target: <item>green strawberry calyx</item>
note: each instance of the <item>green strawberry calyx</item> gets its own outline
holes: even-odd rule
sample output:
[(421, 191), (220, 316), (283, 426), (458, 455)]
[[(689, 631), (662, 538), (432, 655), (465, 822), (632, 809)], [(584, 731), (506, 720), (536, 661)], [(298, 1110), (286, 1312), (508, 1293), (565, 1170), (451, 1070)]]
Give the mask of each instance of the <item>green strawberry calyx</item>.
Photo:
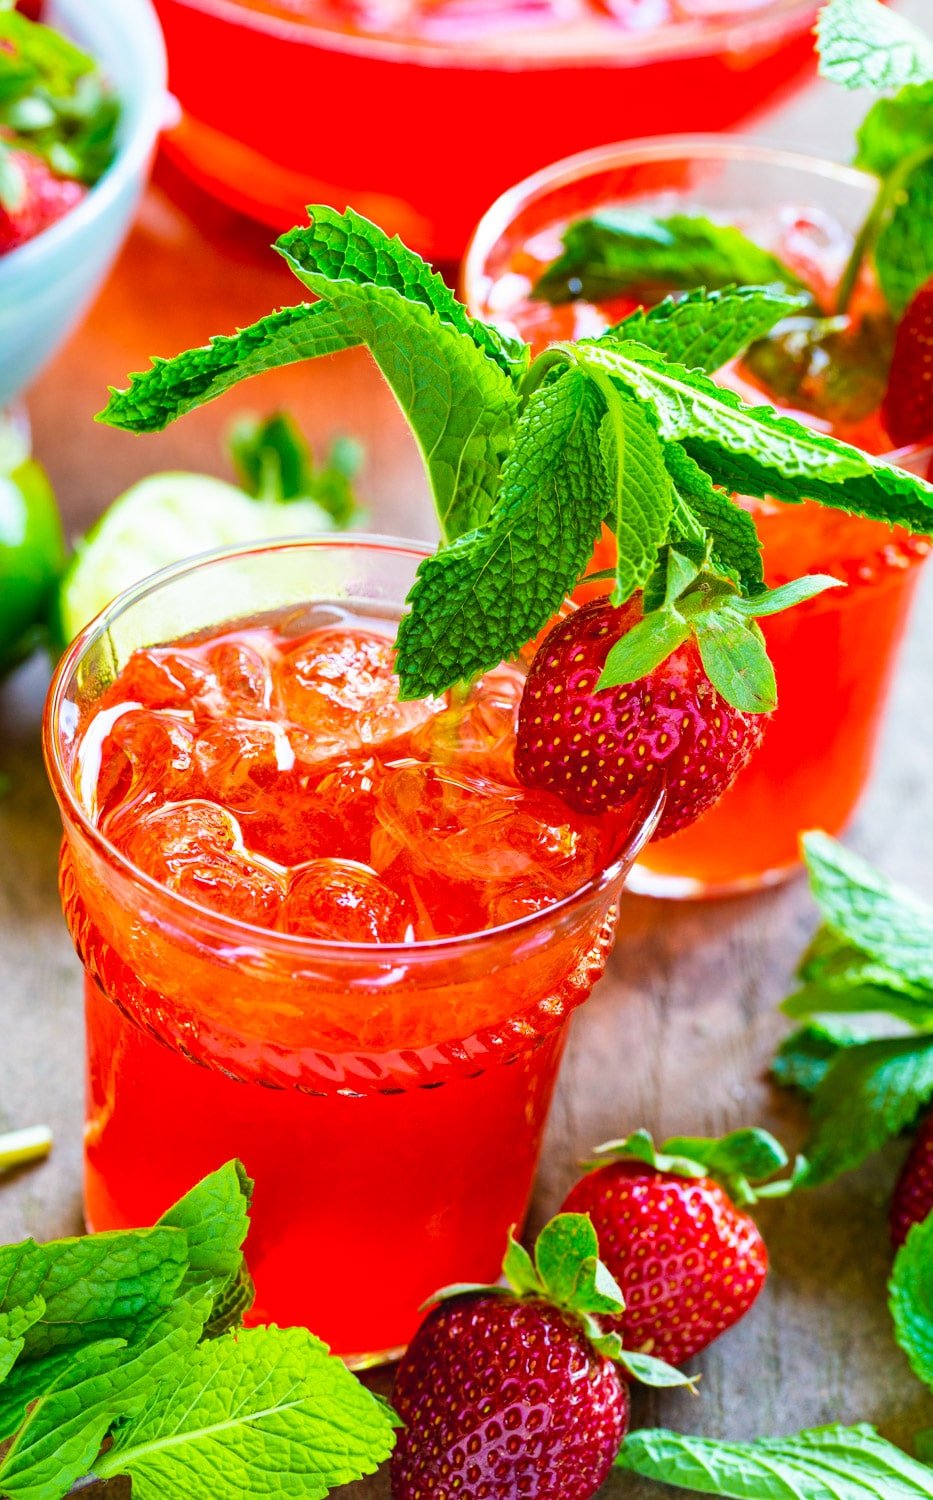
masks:
[(658, 1387), (686, 1386), (695, 1393), (696, 1377), (688, 1377), (661, 1359), (624, 1349), (619, 1333), (604, 1330), (600, 1317), (618, 1317), (626, 1309), (621, 1289), (599, 1256), (598, 1237), (589, 1215), (562, 1212), (543, 1226), (531, 1255), (510, 1230), (503, 1265), (503, 1282), (494, 1285), (458, 1284), (446, 1287), (435, 1294), (426, 1306), (466, 1295), (497, 1295), (544, 1302), (577, 1319), (595, 1351), (617, 1363), (625, 1374), (646, 1385)]
[(763, 589), (750, 597), (743, 597), (734, 579), (710, 566), (709, 543), (698, 554), (687, 547), (668, 546), (660, 553), (658, 568), (644, 590), (645, 615), (611, 648), (597, 685), (597, 690), (627, 685), (647, 676), (690, 638), (696, 640), (704, 670), (716, 690), (737, 709), (749, 713), (769, 713), (778, 705), (775, 675), (757, 619), (795, 606), (841, 584), (828, 575), (808, 575), (775, 589)]
[(755, 1127), (744, 1127), (719, 1138), (693, 1137), (672, 1137), (659, 1150), (647, 1129), (640, 1129), (623, 1139), (606, 1142), (596, 1148), (596, 1158), (586, 1163), (587, 1170), (594, 1171), (607, 1165), (608, 1161), (639, 1161), (661, 1174), (696, 1180), (707, 1178), (719, 1184), (738, 1207), (750, 1207), (762, 1199), (784, 1197), (795, 1188), (805, 1173), (805, 1163), (798, 1159), (790, 1176), (777, 1179), (775, 1175), (789, 1166), (789, 1158), (783, 1147), (768, 1131)]

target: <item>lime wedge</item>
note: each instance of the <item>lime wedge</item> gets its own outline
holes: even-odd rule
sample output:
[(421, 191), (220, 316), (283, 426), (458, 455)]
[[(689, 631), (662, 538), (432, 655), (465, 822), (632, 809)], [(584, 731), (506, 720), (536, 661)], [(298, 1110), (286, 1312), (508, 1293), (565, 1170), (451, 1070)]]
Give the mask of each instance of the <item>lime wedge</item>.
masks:
[(312, 534), (334, 530), (334, 523), (325, 511), (310, 499), (285, 503), (252, 499), (230, 484), (198, 473), (167, 472), (150, 476), (127, 489), (109, 508), (79, 544), (59, 586), (56, 627), (61, 643), (67, 643), (122, 591), (165, 566), (226, 545), (243, 544), (280, 536)]

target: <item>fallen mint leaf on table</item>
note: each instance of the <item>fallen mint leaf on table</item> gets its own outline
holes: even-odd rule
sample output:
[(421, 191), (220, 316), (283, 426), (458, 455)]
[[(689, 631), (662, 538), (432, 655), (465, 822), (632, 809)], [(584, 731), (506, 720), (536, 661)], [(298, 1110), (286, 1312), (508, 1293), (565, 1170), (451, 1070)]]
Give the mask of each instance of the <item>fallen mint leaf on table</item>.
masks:
[[(814, 1187), (854, 1167), (913, 1124), (933, 1093), (933, 909), (823, 833), (805, 835), (804, 851), (814, 897), (824, 922), (803, 956), (798, 973), (802, 983), (783, 1005), (788, 1015), (811, 1023), (785, 1042), (773, 1067), (778, 1081), (810, 1093), (811, 1132), (803, 1151), (808, 1165), (803, 1182)], [(828, 1029), (824, 1016), (871, 1017), (885, 1027), (883, 1033)]]
[(904, 1244), (898, 1250), (889, 1284), (889, 1300), (897, 1341), (907, 1356), (914, 1372), (923, 1383), (933, 1390), (933, 1215), (911, 1228)]
[(629, 292), (641, 292), (657, 287), (666, 291), (704, 286), (710, 291), (735, 284), (750, 286), (776, 284), (799, 290), (801, 280), (772, 254), (762, 249), (735, 226), (685, 214), (657, 217), (635, 208), (609, 208), (571, 223), (563, 235), (563, 251), (540, 276), (532, 293), (536, 298), (559, 304), (579, 297), (595, 303)]
[(249, 1181), (239, 1163), (231, 1162), (187, 1193), (154, 1228), (37, 1245), (31, 1243), (0, 1248), (0, 1431), (9, 1441), (0, 1460), (0, 1494), (14, 1500), (59, 1500), (74, 1486), (84, 1488), (91, 1479), (130, 1474), (135, 1496), (185, 1495), (185, 1500), (230, 1500), (278, 1493), (315, 1498), (376, 1469), (393, 1447), (394, 1415), (308, 1332), (260, 1328), (234, 1334), (215, 1327), (218, 1299), (236, 1297), (244, 1281), (241, 1247), (248, 1225)]
[(836, 1425), (808, 1430), (790, 1437), (731, 1443), (658, 1430), (634, 1431), (624, 1440), (615, 1468), (673, 1487), (734, 1500), (846, 1500), (928, 1500), (933, 1494), (933, 1471), (879, 1436), (871, 1426), (863, 1424), (850, 1427)]

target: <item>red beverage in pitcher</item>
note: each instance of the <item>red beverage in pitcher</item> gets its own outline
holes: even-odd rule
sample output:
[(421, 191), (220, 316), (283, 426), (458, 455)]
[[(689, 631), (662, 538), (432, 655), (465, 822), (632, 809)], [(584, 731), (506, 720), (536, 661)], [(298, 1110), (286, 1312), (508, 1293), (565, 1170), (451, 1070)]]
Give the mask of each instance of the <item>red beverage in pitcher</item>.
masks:
[(569, 151), (657, 129), (729, 128), (805, 76), (812, 61), (813, 0), (416, 0), (155, 0), (168, 44), (171, 88), (183, 106), (184, 120), (165, 140), (165, 150), (211, 193), (283, 230), (300, 219), (308, 202), (354, 207), (431, 259), (456, 260), (482, 210), (511, 183)]
[[(554, 796), (521, 788), (512, 769), (515, 718), (524, 675), (517, 665), (491, 672), (461, 696), (400, 705), (392, 665), (394, 627), (420, 553), (402, 545), (331, 541), (284, 545), (181, 567), (120, 600), (70, 650), (50, 698), (47, 752), (66, 827), (61, 880), (66, 916), (86, 970), (88, 1085), (85, 1196), (88, 1224), (96, 1230), (150, 1223), (201, 1175), (237, 1155), (256, 1182), (247, 1258), (257, 1289), (253, 1320), (307, 1325), (348, 1358), (365, 1363), (400, 1349), (413, 1331), (423, 1299), (450, 1279), (495, 1277), (507, 1228), (523, 1219), (570, 1011), (586, 998), (606, 959), (623, 875), (653, 821), (580, 817)], [(246, 615), (228, 620), (231, 597)]]
[[(812, 826), (838, 833), (850, 819), (870, 772), (894, 667), (928, 542), (895, 528), (812, 504), (794, 505), (748, 500), (762, 541), (765, 581), (772, 587), (807, 573), (831, 574), (847, 584), (791, 611), (761, 620), (777, 679), (779, 703), (760, 750), (719, 803), (693, 826), (646, 849), (629, 884), (641, 893), (685, 897), (722, 894), (780, 880), (799, 866), (798, 836)], [(581, 299), (553, 305), (530, 295), (542, 271), (558, 256), (568, 223), (617, 205), (656, 215), (703, 215), (736, 226), (795, 272), (828, 312), (859, 226), (871, 205), (877, 183), (853, 170), (751, 144), (686, 137), (631, 143), (557, 164), (504, 196), (481, 222), (465, 261), (465, 298), (472, 312), (519, 333), (539, 351), (552, 341), (598, 334), (636, 308), (636, 300), (621, 297), (599, 305)], [(926, 475), (932, 456), (927, 448), (893, 453), (879, 413), (887, 372), (884, 349), (892, 331), (876, 290), (864, 284), (839, 332), (849, 351), (837, 377), (815, 370), (799, 383), (800, 406), (764, 379), (761, 365), (740, 362), (716, 376), (752, 404), (770, 403), (821, 430)], [(612, 566), (614, 540), (607, 532), (594, 566)]]

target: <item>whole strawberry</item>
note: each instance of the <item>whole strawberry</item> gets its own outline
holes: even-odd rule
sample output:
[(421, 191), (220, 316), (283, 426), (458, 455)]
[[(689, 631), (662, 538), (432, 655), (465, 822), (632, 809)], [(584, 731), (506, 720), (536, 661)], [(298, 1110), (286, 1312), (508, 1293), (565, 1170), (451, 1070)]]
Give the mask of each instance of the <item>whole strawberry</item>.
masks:
[(7, 153), (4, 196), (0, 197), (0, 254), (22, 245), (55, 222), (79, 203), (88, 190), (79, 182), (57, 176), (43, 159), (29, 152), (16, 149)]
[(923, 1117), (912, 1147), (895, 1186), (890, 1211), (890, 1229), (893, 1242), (898, 1248), (904, 1243), (911, 1228), (926, 1219), (933, 1210), (933, 1110)]
[(887, 390), (881, 409), (882, 420), (894, 446), (900, 447), (920, 442), (933, 435), (933, 278), (918, 291), (898, 324)]
[(540, 1232), (533, 1260), (511, 1236), (503, 1268), (509, 1286), (451, 1288), (423, 1323), (399, 1366), (392, 1402), (404, 1424), (392, 1459), (391, 1478), (393, 1500), (463, 1500), (470, 1495), (488, 1500), (590, 1500), (606, 1479), (628, 1426), (629, 1395), (619, 1367), (657, 1384), (688, 1383), (657, 1361), (627, 1357), (617, 1336), (604, 1334), (599, 1318), (618, 1315), (623, 1303), (618, 1288), (600, 1261), (594, 1227), (584, 1215), (560, 1215)]
[(741, 1130), (718, 1141), (689, 1138), (672, 1139), (658, 1153), (648, 1132), (640, 1131), (627, 1140), (600, 1148), (611, 1159), (593, 1169), (572, 1188), (562, 1211), (588, 1214), (594, 1223), (604, 1264), (622, 1289), (625, 1311), (604, 1321), (630, 1349), (647, 1351), (677, 1366), (694, 1356), (744, 1316), (761, 1292), (768, 1272), (768, 1252), (754, 1220), (741, 1208), (761, 1196), (775, 1196), (788, 1190), (787, 1180), (753, 1191), (752, 1181), (760, 1182), (787, 1164), (787, 1156), (775, 1140), (762, 1130)]
[(696, 640), (690, 635), (639, 679), (600, 689), (600, 677), (612, 649), (637, 626), (646, 623), (638, 595), (617, 609), (605, 599), (593, 601), (556, 624), (538, 649), (529, 672), (520, 708), (515, 759), (517, 774), (526, 785), (556, 792), (578, 811), (591, 814), (615, 810), (652, 782), (666, 785), (666, 798), (656, 838), (678, 832), (715, 804), (732, 783), (762, 740), (767, 715), (739, 711), (714, 688), (704, 668)]

